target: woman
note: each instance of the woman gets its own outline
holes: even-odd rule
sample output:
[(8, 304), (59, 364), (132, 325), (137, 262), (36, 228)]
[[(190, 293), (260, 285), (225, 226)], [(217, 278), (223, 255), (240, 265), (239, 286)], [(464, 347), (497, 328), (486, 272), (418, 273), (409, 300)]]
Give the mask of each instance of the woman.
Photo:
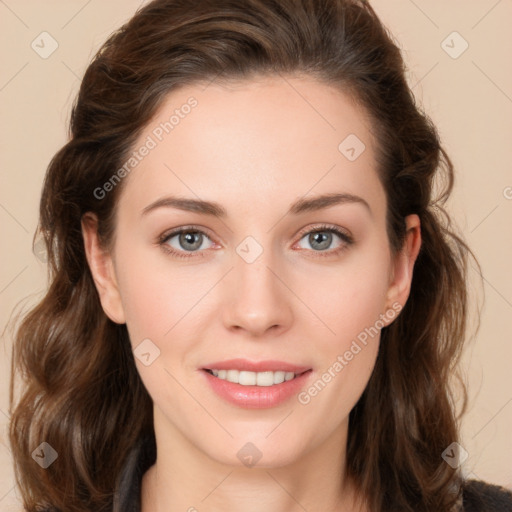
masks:
[[(11, 442), (25, 510), (107, 511), (216, 510), (427, 511), (511, 510), (512, 494), (493, 485), (461, 479), (461, 455), (450, 381), (465, 339), (467, 306), (466, 267), (471, 250), (450, 228), (443, 206), (453, 187), (453, 167), (428, 116), (419, 111), (405, 79), (401, 54), (369, 5), (358, 0), (202, 1), (157, 0), (144, 7), (103, 45), (86, 72), (72, 115), (70, 141), (55, 155), (47, 171), (40, 207), (40, 227), (47, 245), (52, 282), (46, 296), (20, 325), (14, 349), (13, 376), (23, 376), (22, 396), (15, 404), (11, 387)], [(446, 181), (439, 199), (432, 196), (433, 180), (444, 170)]]

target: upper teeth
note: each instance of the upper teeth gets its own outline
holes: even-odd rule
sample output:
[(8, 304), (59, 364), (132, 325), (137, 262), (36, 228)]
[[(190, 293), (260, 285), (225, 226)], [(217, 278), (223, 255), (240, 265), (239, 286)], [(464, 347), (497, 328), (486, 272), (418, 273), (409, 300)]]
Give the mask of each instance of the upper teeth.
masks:
[(274, 372), (270, 371), (259, 372), (232, 370), (221, 370), (211, 369), (212, 373), (218, 378), (243, 385), (271, 386), (275, 384), (279, 384), (285, 381), (289, 381), (295, 377), (295, 373), (291, 372), (279, 371)]

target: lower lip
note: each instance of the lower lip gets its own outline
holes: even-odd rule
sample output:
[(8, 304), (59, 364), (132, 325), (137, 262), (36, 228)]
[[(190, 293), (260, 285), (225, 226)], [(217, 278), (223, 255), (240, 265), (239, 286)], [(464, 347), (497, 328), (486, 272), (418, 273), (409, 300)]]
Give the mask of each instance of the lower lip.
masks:
[(254, 385), (246, 386), (220, 379), (211, 374), (205, 370), (202, 370), (214, 392), (222, 398), (231, 403), (239, 407), (251, 409), (263, 409), (277, 406), (289, 400), (293, 395), (297, 394), (304, 385), (312, 372), (311, 369), (305, 372), (291, 380), (270, 386), (258, 386)]

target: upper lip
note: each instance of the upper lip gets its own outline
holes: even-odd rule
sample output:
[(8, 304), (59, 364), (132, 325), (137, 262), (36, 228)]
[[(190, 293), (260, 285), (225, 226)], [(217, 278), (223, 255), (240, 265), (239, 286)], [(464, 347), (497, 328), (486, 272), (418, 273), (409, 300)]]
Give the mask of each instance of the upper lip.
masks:
[(250, 361), (245, 359), (237, 358), (238, 359), (233, 359), (216, 362), (213, 362), (204, 366), (203, 369), (207, 369), (226, 370), (235, 369), (243, 371), (261, 372), (268, 371), (279, 371), (292, 372), (298, 375), (312, 368), (305, 366), (301, 366), (276, 360), (254, 361)]

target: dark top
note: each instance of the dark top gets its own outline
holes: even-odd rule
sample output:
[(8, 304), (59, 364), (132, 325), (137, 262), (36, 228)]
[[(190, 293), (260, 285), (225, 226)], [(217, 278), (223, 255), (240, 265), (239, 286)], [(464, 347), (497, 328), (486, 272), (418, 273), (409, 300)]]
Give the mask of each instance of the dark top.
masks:
[[(118, 489), (119, 505), (119, 510), (123, 512), (140, 512), (141, 483), (143, 475), (156, 460), (156, 448), (154, 438), (150, 437), (143, 440), (134, 448), (125, 465), (122, 472)], [(475, 480), (468, 480), (463, 483), (462, 503), (459, 512), (512, 512), (512, 492), (502, 487)]]

